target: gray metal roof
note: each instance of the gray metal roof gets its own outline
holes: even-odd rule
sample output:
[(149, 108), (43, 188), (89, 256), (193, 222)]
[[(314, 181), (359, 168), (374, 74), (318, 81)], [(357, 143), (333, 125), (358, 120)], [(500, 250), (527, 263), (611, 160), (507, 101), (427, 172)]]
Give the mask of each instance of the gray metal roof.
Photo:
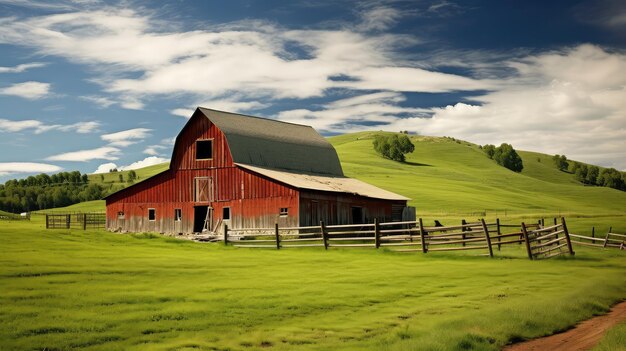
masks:
[(268, 168), (336, 176), (343, 176), (341, 165), (334, 147), (316, 131), (312, 127), (262, 118), (220, 111), (199, 107), (198, 110), (202, 113), (223, 132), (226, 137), (234, 162), (236, 163)]
[(347, 193), (371, 198), (391, 200), (410, 200), (409, 198), (377, 187), (353, 178), (329, 176), (325, 176), (288, 172), (252, 166), (244, 164), (237, 164), (238, 166), (300, 189), (306, 189), (331, 192)]

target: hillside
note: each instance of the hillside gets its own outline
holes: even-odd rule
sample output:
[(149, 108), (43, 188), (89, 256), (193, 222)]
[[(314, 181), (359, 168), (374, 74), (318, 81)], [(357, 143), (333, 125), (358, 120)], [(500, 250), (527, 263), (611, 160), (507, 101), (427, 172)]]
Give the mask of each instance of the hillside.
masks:
[(414, 136), (410, 137), (415, 145), (415, 151), (407, 156), (408, 161), (404, 164), (384, 159), (375, 153), (372, 147), (374, 132), (362, 132), (328, 138), (336, 148), (346, 175), (359, 179), (412, 198), (410, 204), (418, 209), (418, 213), (437, 213), (449, 215), (486, 211), (489, 215), (502, 214), (535, 214), (547, 216), (551, 214), (586, 215), (619, 215), (626, 206), (626, 193), (609, 188), (585, 186), (575, 181), (572, 174), (559, 171), (552, 163), (551, 156), (533, 152), (518, 152), (524, 161), (524, 170), (519, 174), (498, 165), (487, 157), (475, 144), (446, 138)]
[[(373, 136), (380, 132), (363, 132), (332, 137), (328, 139), (336, 148), (347, 176), (356, 178), (411, 198), (410, 204), (418, 209), (418, 213), (426, 215), (449, 216), (483, 213), (490, 216), (533, 215), (548, 216), (561, 214), (585, 216), (621, 215), (626, 205), (626, 193), (609, 188), (585, 186), (576, 181), (573, 175), (556, 169), (550, 155), (525, 151), (518, 151), (524, 162), (524, 170), (519, 174), (499, 166), (479, 149), (478, 145), (448, 138), (416, 136), (411, 136), (416, 150), (407, 156), (407, 162), (403, 164), (385, 159), (376, 154), (372, 147)], [(168, 168), (168, 162), (136, 170), (139, 182)], [(128, 171), (103, 174), (104, 183), (115, 187), (128, 186), (127, 182), (119, 183), (119, 173), (127, 180)], [(86, 206), (90, 210), (104, 209), (104, 201), (75, 205), (67, 209), (78, 210)], [(102, 183), (100, 174), (88, 175), (91, 182)]]

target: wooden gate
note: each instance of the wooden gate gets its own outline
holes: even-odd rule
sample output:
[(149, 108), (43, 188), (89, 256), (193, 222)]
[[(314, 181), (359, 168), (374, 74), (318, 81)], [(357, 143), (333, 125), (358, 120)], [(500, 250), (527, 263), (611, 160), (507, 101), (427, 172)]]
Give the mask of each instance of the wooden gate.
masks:
[(194, 202), (204, 203), (213, 202), (214, 200), (214, 192), (213, 177), (196, 177), (194, 180), (195, 184), (194, 185)]
[(567, 226), (563, 217), (561, 223), (546, 227), (542, 227), (532, 230), (524, 223), (522, 223), (522, 232), (530, 260), (536, 259), (549, 258), (565, 254), (574, 255)]

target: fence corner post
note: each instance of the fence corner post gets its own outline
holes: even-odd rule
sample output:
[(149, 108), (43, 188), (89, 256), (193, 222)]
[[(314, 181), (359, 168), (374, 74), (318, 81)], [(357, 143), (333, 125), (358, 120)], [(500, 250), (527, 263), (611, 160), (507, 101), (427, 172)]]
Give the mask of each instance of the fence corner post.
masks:
[(493, 257), (493, 252), (492, 248), (491, 239), (489, 235), (489, 231), (487, 226), (484, 220), (484, 218), (481, 218), (481, 225), (482, 225), (486, 240), (488, 245), (489, 255), (491, 257)]
[(607, 246), (610, 234), (612, 231), (612, 227), (610, 227), (605, 238), (605, 240), (603, 246), (605, 249)]
[(533, 260), (533, 257), (532, 253), (529, 239), (525, 224), (526, 223), (522, 222), (521, 225), (522, 232), (526, 246), (528, 254), (530, 260)]
[(280, 249), (280, 239), (279, 228), (278, 223), (275, 223), (275, 232), (276, 248), (277, 250)]
[(422, 251), (423, 253), (427, 253), (428, 251), (425, 240), (425, 232), (422, 218), (419, 218), (419, 229), (421, 241)]
[(498, 236), (498, 251), (502, 250), (501, 249), (501, 231), (500, 222), (499, 218), (496, 218), (496, 232)]
[(329, 249), (328, 248), (328, 234), (326, 231), (325, 225), (324, 224), (324, 220), (320, 221), (320, 229), (324, 246), (325, 250)]
[(462, 226), (461, 230), (462, 234), (461, 234), (463, 242), (462, 241), (462, 246), (465, 247), (466, 245), (465, 241), (466, 237), (466, 233), (465, 235), (466, 230), (467, 230), (465, 226), (467, 223), (465, 219), (462, 219), (461, 224)]
[(46, 229), (49, 229), (49, 219), (48, 214), (45, 214), (46, 224)]
[(565, 235), (566, 241), (570, 255), (575, 255), (575, 253), (573, 250), (569, 234), (565, 219), (564, 217), (561, 217), (561, 221), (563, 228), (563, 230)]
[(374, 222), (375, 240), (375, 247), (377, 250), (380, 246), (380, 230), (379, 225), (378, 218), (374, 218)]
[(226, 224), (224, 224), (224, 245), (227, 246), (228, 244), (228, 225)]

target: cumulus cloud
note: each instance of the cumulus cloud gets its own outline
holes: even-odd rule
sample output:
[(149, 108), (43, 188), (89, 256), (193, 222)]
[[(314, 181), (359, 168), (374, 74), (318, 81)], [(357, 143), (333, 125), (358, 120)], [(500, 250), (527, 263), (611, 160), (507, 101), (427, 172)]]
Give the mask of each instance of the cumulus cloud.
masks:
[(26, 130), (32, 130), (35, 134), (39, 134), (53, 130), (57, 130), (67, 132), (74, 132), (82, 134), (97, 132), (102, 123), (95, 121), (79, 122), (67, 125), (57, 125), (59, 124), (49, 125), (37, 120), (21, 120), (17, 121), (4, 119), (0, 119), (0, 132), (20, 132)]
[(116, 168), (120, 171), (134, 170), (167, 162), (169, 162), (170, 159), (151, 156), (142, 160), (131, 163), (130, 165), (118, 167), (115, 163), (106, 163), (99, 166), (94, 173), (95, 174), (103, 173), (107, 173), (112, 169)]
[(108, 142), (111, 146), (115, 146), (124, 147), (137, 143), (141, 141), (150, 135), (149, 132), (153, 130), (150, 129), (142, 128), (137, 128), (109, 134), (102, 135), (101, 139)]
[(0, 73), (19, 73), (23, 72), (32, 68), (36, 68), (45, 66), (47, 64), (43, 63), (34, 62), (34, 63), (21, 64), (13, 67), (4, 67), (0, 66)]
[(43, 98), (49, 95), (50, 84), (46, 83), (31, 81), (27, 81), (29, 82), (17, 83), (12, 85), (4, 88), (0, 88), (0, 95), (8, 95), (21, 97), (26, 99), (33, 100)]
[(64, 169), (58, 166), (49, 164), (41, 163), (19, 162), (2, 162), (0, 165), (0, 176), (5, 176), (14, 174), (27, 173), (47, 173), (58, 172)]
[(112, 160), (117, 160), (119, 157), (120, 151), (121, 150), (115, 147), (107, 146), (94, 149), (82, 150), (64, 153), (47, 157), (46, 160), (53, 161), (64, 161), (85, 162), (97, 159)]

